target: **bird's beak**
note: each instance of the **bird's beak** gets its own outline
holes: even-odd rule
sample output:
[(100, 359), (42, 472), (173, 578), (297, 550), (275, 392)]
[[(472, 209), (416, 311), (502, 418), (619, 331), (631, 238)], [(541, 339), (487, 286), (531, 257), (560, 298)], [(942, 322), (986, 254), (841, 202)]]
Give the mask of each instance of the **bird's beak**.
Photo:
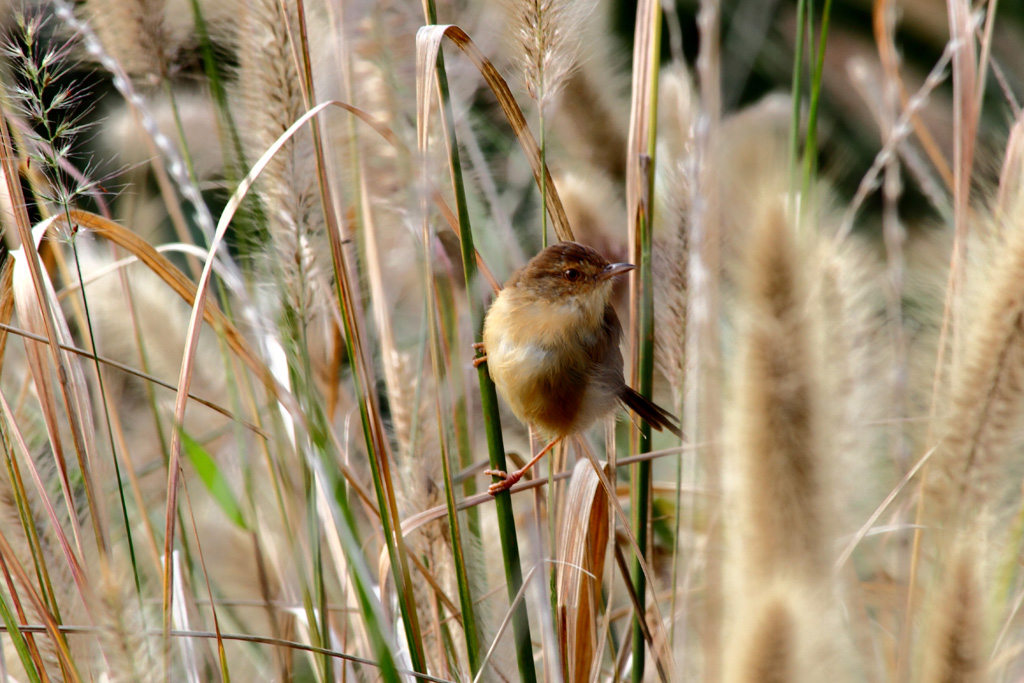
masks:
[(636, 268), (635, 264), (627, 263), (614, 263), (606, 266), (597, 278), (604, 280), (612, 278), (630, 271)]

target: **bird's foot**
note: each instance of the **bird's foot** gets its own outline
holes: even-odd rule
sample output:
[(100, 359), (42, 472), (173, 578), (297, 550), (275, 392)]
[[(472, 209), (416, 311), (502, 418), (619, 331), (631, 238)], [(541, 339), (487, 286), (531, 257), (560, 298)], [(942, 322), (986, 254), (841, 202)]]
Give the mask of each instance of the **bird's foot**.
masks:
[(487, 492), (493, 496), (501, 492), (509, 489), (514, 485), (522, 478), (524, 471), (520, 469), (509, 474), (502, 470), (488, 469), (483, 474), (498, 477), (502, 480), (495, 482), (490, 485)]
[(487, 356), (484, 344), (482, 342), (478, 342), (472, 344), (473, 349), (479, 353), (483, 353), (479, 357), (475, 357), (472, 362), (474, 368), (478, 368), (482, 363), (486, 362)]

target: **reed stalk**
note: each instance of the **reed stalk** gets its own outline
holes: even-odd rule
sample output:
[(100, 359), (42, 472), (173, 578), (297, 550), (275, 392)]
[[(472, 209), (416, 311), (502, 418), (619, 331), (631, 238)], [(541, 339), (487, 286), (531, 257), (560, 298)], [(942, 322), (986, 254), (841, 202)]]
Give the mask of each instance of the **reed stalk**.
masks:
[[(627, 191), (632, 257), (639, 265), (639, 274), (631, 279), (631, 308), (630, 327), (634, 351), (632, 383), (642, 395), (651, 398), (653, 391), (654, 346), (654, 291), (652, 275), (652, 231), (658, 93), (662, 23), (660, 7), (651, 2), (638, 5), (635, 36), (632, 107), (627, 163)], [(632, 523), (639, 551), (647, 558), (650, 520), (651, 492), (651, 463), (641, 462), (632, 471)], [(631, 573), (634, 594), (641, 612), (634, 616), (632, 631), (633, 652), (631, 678), (636, 683), (644, 678), (645, 658), (646, 581), (640, 557), (634, 557)], [(638, 436), (631, 441), (634, 452), (648, 452), (651, 447), (651, 426), (642, 422)]]
[[(455, 128), (455, 123), (442, 52), (438, 49), (435, 65), (436, 81), (442, 108), (442, 119), (445, 126), (449, 165), (455, 194), (464, 277), (469, 298), (469, 321), (475, 342), (482, 342), (483, 302), (474, 294), (478, 281), (475, 250)], [(523, 585), (521, 562), (510, 493), (505, 491), (494, 498), (502, 547), (507, 593), (510, 605), (514, 604), (512, 621), (518, 667), (521, 680), (530, 683), (536, 680), (536, 675), (526, 602), (514, 602)], [(492, 468), (504, 471), (508, 468), (505, 456), (496, 390), (484, 362), (478, 369), (478, 376), (490, 464)], [(437, 14), (433, 0), (427, 0), (424, 7), (428, 24), (437, 24)]]
[[(804, 156), (801, 203), (804, 208), (813, 206), (813, 199), (810, 195), (816, 174), (818, 149), (817, 140), (817, 126), (822, 88), (822, 81), (832, 4), (832, 0), (825, 0), (822, 12), (819, 40), (814, 57), (813, 71), (811, 79), (810, 105), (808, 114), (807, 129), (804, 147)], [(796, 61), (803, 58), (797, 51)], [(798, 76), (796, 67), (794, 67), (794, 79)], [(813, 16), (808, 16), (809, 21), (813, 20)]]

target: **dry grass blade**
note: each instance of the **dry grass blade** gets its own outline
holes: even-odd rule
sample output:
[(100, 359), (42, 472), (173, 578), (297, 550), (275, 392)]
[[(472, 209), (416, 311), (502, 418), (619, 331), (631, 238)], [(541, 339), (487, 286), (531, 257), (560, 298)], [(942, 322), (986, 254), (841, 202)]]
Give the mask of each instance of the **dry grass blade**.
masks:
[[(183, 570), (180, 551), (174, 549), (170, 561), (174, 565), (173, 578), (173, 590), (175, 597), (171, 618), (174, 629), (185, 631), (192, 630), (191, 621), (196, 615), (195, 594), (192, 589), (190, 575)], [(181, 653), (181, 665), (184, 670), (185, 678), (190, 681), (201, 681), (199, 671), (210, 663), (209, 646), (205, 641), (193, 641), (183, 639), (175, 641)]]
[(28, 466), (31, 476), (53, 529), (70, 568), (72, 575), (84, 595), (87, 591), (87, 580), (83, 571), (82, 562), (71, 547), (55, 509), (47, 493), (47, 488), (15, 421), (13, 413), (5, 396), (0, 392), (0, 409), (11, 433), (14, 437), (13, 441), (17, 450)]
[[(81, 564), (65, 534), (34, 461), (18, 427), (6, 397), (0, 391), (0, 412), (6, 425), (5, 432), (12, 437), (15, 449), (30, 469), (30, 473), (65, 560), (84, 604), (88, 607), (89, 585)], [(57, 628), (57, 624), (49, 608), (38, 593), (22, 567), (21, 560), (0, 529), (0, 557), (4, 558), (2, 562), (5, 575), (11, 570), (37, 613), (45, 620), (48, 633), (52, 636), (59, 657), (66, 660), (69, 669), (73, 672), (75, 668), (68, 651), (67, 642)]]
[[(895, 4), (890, 0), (875, 4), (873, 22), (880, 60), (887, 68), (887, 76), (893, 79), (897, 87), (901, 106), (906, 110), (910, 110), (910, 98), (903, 78), (899, 71), (894, 32), (886, 24), (885, 17)], [(910, 112), (909, 120), (925, 152), (942, 179), (947, 189), (952, 190), (954, 183), (953, 174), (941, 148), (918, 112)]]
[[(434, 69), (442, 40), (446, 37), (459, 47), (478, 69), (497, 99), (532, 169), (538, 185), (543, 181), (546, 187), (549, 212), (556, 235), (561, 240), (574, 240), (573, 234), (550, 173), (545, 169), (543, 173), (539, 147), (529, 128), (521, 109), (515, 100), (506, 82), (491, 62), (462, 29), (453, 25), (433, 25), (422, 27), (417, 34), (417, 70), (420, 76), (417, 82), (434, 83)], [(417, 98), (418, 116), (426, 116), (429, 110), (429, 88), (424, 88)]]
[(836, 236), (837, 241), (845, 239), (852, 230), (857, 213), (875, 187), (879, 176), (889, 159), (896, 154), (899, 146), (913, 131), (910, 120), (927, 105), (929, 94), (945, 80), (945, 70), (950, 61), (962, 48), (962, 43), (951, 41), (947, 46), (921, 86), (910, 99), (901, 115), (894, 123), (882, 148), (877, 154), (868, 171), (861, 180), (854, 196), (846, 207), (840, 228)]
[(900, 482), (890, 491), (886, 497), (853, 536), (850, 541), (840, 554), (833, 568), (838, 572), (850, 558), (857, 546), (868, 534), (879, 518), (929, 460), (935, 451), (934, 447), (926, 452), (908, 471)]
[(659, 56), (653, 52), (659, 40), (650, 27), (654, 25), (662, 6), (653, 0), (643, 0), (637, 7), (637, 25), (633, 53), (633, 69), (630, 126), (626, 160), (627, 214), (630, 220), (631, 257), (634, 263), (639, 263), (639, 249), (636, 234), (636, 221), (641, 203), (647, 201), (644, 190), (649, 184), (641, 169), (641, 157), (652, 156), (654, 140), (656, 133), (655, 119), (658, 95), (657, 88), (658, 76), (655, 71)]
[[(98, 504), (94, 477), (89, 474), (97, 458), (90, 399), (82, 370), (76, 359), (60, 347), (71, 344), (72, 338), (66, 321), (61, 313), (55, 293), (48, 277), (37, 283), (33, 281), (32, 264), (38, 265), (37, 246), (54, 220), (49, 219), (34, 228), (31, 246), (10, 252), (14, 263), (13, 284), (14, 306), (19, 318), (29, 331), (50, 339), (52, 344), (43, 344), (25, 339), (26, 354), (38, 395), (51, 446), (58, 463), (60, 477), (79, 552), (84, 550), (75, 504), (61, 431), (62, 421), (58, 413), (56, 396), (60, 396), (67, 417), (92, 519), (96, 542), (103, 553), (107, 547), (104, 508)], [(56, 361), (51, 368), (48, 356)]]
[[(944, 62), (953, 61), (954, 101), (953, 131), (954, 145), (954, 177), (953, 194), (954, 216), (954, 238), (946, 287), (944, 306), (934, 372), (931, 417), (935, 419), (943, 381), (949, 381), (945, 375), (947, 359), (952, 359), (953, 374), (960, 368), (962, 331), (965, 317), (963, 307), (955, 307), (956, 300), (963, 295), (965, 275), (971, 167), (973, 160), (974, 140), (965, 137), (976, 133), (978, 111), (974, 97), (973, 26), (968, 3), (957, 0), (948, 2), (950, 37), (940, 61), (944, 70)], [(916, 597), (922, 538), (920, 523), (926, 514), (927, 495), (919, 496), (916, 514), (919, 529), (915, 531), (910, 561), (910, 580), (907, 587), (905, 614), (897, 665), (897, 678), (902, 679), (905, 674), (912, 620), (917, 610)], [(920, 92), (928, 92), (943, 79), (938, 63), (929, 74)], [(900, 120), (914, 109), (912, 100)], [(861, 196), (865, 175), (854, 201)], [(849, 231), (845, 218), (841, 233)], [(880, 165), (881, 151), (872, 168)], [(852, 227), (852, 211), (848, 208), (847, 213)], [(943, 458), (937, 454), (940, 465)], [(916, 103), (923, 104), (923, 98)]]
[[(49, 353), (60, 380), (61, 393), (75, 448), (83, 474), (88, 472), (87, 462), (95, 462), (94, 431), (87, 390), (81, 370), (68, 353), (59, 348), (61, 332), (66, 340), (70, 339), (66, 324), (58, 331), (56, 297), (49, 279), (44, 274), (37, 250), (38, 242), (28, 218), (27, 206), (21, 187), (20, 176), (14, 163), (15, 158), (5, 109), (0, 106), (0, 158), (9, 201), (13, 206), (17, 237), (24, 255), (20, 262), (27, 271), (25, 287), (30, 281), (34, 295), (34, 304), (30, 301), (27, 291), (23, 296), (23, 309), (40, 323), (40, 330), (49, 341)], [(86, 477), (85, 486), (95, 535), (102, 554), (107, 551), (107, 528), (102, 508), (96, 506), (93, 478)], [(18, 307), (18, 278), (15, 272), (15, 306)], [(42, 377), (38, 367), (34, 377), (38, 380)], [(37, 230), (39, 240), (46, 230)], [(52, 421), (55, 415), (51, 412), (46, 418)], [(65, 490), (70, 505), (69, 488)], [(51, 429), (51, 440), (56, 433)], [(61, 474), (66, 477), (66, 467)]]
[[(234, 215), (251, 187), (273, 157), (300, 128), (332, 103), (327, 102), (316, 106), (297, 120), (264, 154), (241, 182), (224, 209), (209, 248), (209, 258), (203, 269), (198, 286), (187, 333), (185, 349), (178, 384), (179, 390), (175, 401), (174, 416), (175, 425), (184, 425), (184, 416), (194, 363), (197, 355), (200, 325), (204, 313), (213, 267), (213, 260)], [(180, 478), (181, 432), (176, 428), (172, 434), (166, 503), (163, 590), (164, 630), (169, 631), (171, 618), (173, 575), (172, 553), (175, 535), (178, 483)]]
[(601, 589), (610, 527), (611, 511), (606, 494), (591, 464), (580, 459), (574, 467), (565, 502), (561, 527), (567, 531), (559, 537), (557, 573), (557, 614), (563, 661), (568, 673), (566, 681), (589, 682), (592, 669), (597, 668), (601, 662), (595, 660), (598, 643), (598, 619), (601, 601)]
[[(461, 614), (468, 661), (472, 672), (479, 670), (479, 633), (463, 548), (463, 534), (455, 507), (455, 494), (451, 471), (453, 459), (450, 453), (457, 448), (453, 434), (445, 427), (445, 414), (457, 405), (451, 394), (451, 384), (446, 389), (444, 377), (451, 372), (451, 357), (445, 352), (446, 336), (456, 334), (444, 321), (441, 291), (445, 291), (429, 262), (424, 266), (428, 337), (437, 433), (434, 440), (415, 449), (420, 452), (407, 460), (410, 469), (419, 470), (419, 475), (410, 488), (421, 486), (424, 480), (442, 481), (444, 498), (449, 512), (448, 539), (427, 544), (424, 553), (432, 566), (444, 569), (451, 555), (461, 606), (455, 613)], [(385, 370), (391, 390), (393, 415), (399, 415), (401, 411), (395, 409), (404, 401), (414, 412), (420, 408), (408, 396), (408, 390), (399, 386), (394, 362)], [(426, 193), (421, 198), (422, 222), (421, 232), (424, 254), (432, 254), (436, 238), (431, 228)], [(383, 337), (385, 357), (398, 359), (390, 326), (385, 324)], [(421, 178), (427, 178), (425, 137), (419, 132), (418, 143), (424, 164)], [(435, 463), (441, 461), (441, 477), (422, 469), (425, 463)], [(427, 129), (427, 118), (418, 120), (418, 132)], [(373, 242), (372, 237), (367, 239), (368, 252)], [(387, 322), (387, 316), (381, 313), (380, 319)], [(378, 281), (378, 289), (383, 290), (378, 278), (370, 277)], [(413, 397), (420, 391), (415, 387)], [(468, 235), (471, 226), (465, 225)], [(424, 419), (423, 432), (427, 429)]]
[[(576, 442), (592, 466), (594, 472), (598, 477), (602, 488), (606, 493), (614, 511), (621, 521), (632, 552), (648, 585), (654, 585), (652, 571), (640, 548), (630, 523), (630, 519), (625, 513), (618, 499), (614, 494), (614, 488), (605, 473), (605, 466), (599, 463), (596, 457), (584, 440), (580, 437)], [(670, 680), (676, 680), (675, 665), (671, 652), (667, 650), (668, 639), (662, 636), (663, 625), (667, 623), (662, 614), (658, 600), (650, 602), (650, 609), (653, 613), (653, 619), (646, 619), (650, 628), (652, 648), (660, 671)], [(663, 647), (653, 647), (659, 644)]]
[(1024, 172), (1024, 114), (1018, 114), (1017, 119), (1010, 131), (1001, 172), (996, 203), (997, 210), (1004, 214), (1009, 210), (1009, 201), (1012, 195), (1021, 186), (1022, 176)]
[[(70, 211), (69, 216), (75, 227), (85, 228), (127, 250), (158, 276), (189, 305), (195, 306), (197, 287), (172, 262), (135, 233), (101, 216), (80, 210)], [(257, 353), (234, 326), (213, 302), (205, 302), (202, 310), (205, 321), (222, 333), (230, 347), (254, 374), (267, 386), (273, 388), (275, 380)]]
[(977, 127), (980, 115), (980, 102), (977, 97), (978, 64), (976, 60), (974, 25), (971, 15), (971, 8), (969, 0), (950, 0), (947, 4), (951, 42), (963, 46), (954, 52), (952, 59), (954, 102), (953, 114), (954, 156), (953, 168), (954, 182), (953, 190), (955, 215), (955, 227), (958, 240), (966, 239), (971, 176)]
[[(992, 0), (900, 0), (783, 2), (534, 0), (442, 4), (241, 0), (38, 0), (0, 12), (0, 446), (0, 679), (43, 681), (212, 680), (517, 680), (620, 681), (977, 683), (1024, 680), (1024, 459), (1024, 118), (1018, 100), (1024, 69), (1012, 39), (1024, 29), (1020, 3)], [(629, 387), (676, 410), (686, 443), (607, 421), (568, 457), (562, 448), (544, 477), (515, 483), (505, 495), (483, 493), (484, 470), (530, 450), (487, 371), (469, 352), (497, 282), (476, 250), (501, 256), (499, 279), (526, 249), (571, 236), (637, 271), (613, 298), (631, 345)]]
[[(155, 376), (138, 370), (115, 360), (72, 345), (61, 344), (62, 349), (83, 358), (94, 359), (102, 365), (112, 368), (172, 391), (178, 391), (174, 385)], [(265, 439), (270, 436), (267, 431), (237, 415), (227, 408), (212, 401), (190, 393), (188, 398), (198, 403), (241, 425), (241, 426)], [(4, 323), (0, 323), (0, 336), (12, 334), (44, 344), (46, 343), (45, 337), (18, 328)]]
[[(295, 133), (327, 108), (333, 106), (348, 107), (340, 102), (328, 101), (319, 104), (308, 111), (286, 130), (254, 165), (239, 185), (223, 210), (209, 248), (209, 255), (198, 284), (189, 323), (178, 383), (179, 388), (174, 407), (174, 425), (183, 424), (193, 367), (197, 356), (200, 325), (205, 309), (216, 253), (233, 218), (251, 187), (270, 161)], [(172, 562), (177, 511), (177, 500), (181, 469), (182, 432), (176, 428), (172, 433), (165, 514), (164, 562), (163, 581), (163, 628), (165, 635), (170, 632), (173, 605), (174, 567)], [(271, 379), (271, 386), (276, 387), (276, 397), (295, 419), (307, 428), (303, 414), (294, 398)], [(258, 373), (261, 377), (272, 378), (268, 370)], [(362, 352), (358, 350), (357, 357), (364, 360)], [(361, 486), (356, 488), (363, 497)], [(169, 656), (169, 650), (165, 649), (165, 657)]]
[[(202, 548), (199, 531), (196, 524), (195, 508), (188, 494), (187, 485), (185, 488), (186, 498), (195, 546), (206, 590), (206, 596), (211, 606), (211, 616), (216, 637), (216, 646), (217, 656), (220, 666), (221, 678), (225, 683), (229, 683), (230, 679), (228, 672), (223, 639), (221, 633), (220, 619), (216, 608), (205, 557)], [(194, 591), (189, 594), (190, 599), (194, 600), (198, 597)], [(183, 605), (183, 601), (177, 605)]]
[[(337, 650), (315, 646), (303, 642), (248, 633), (225, 633), (220, 636), (225, 641), (233, 641), (287, 648), (296, 651), (327, 655), (331, 657), (376, 669), (380, 668), (380, 664), (373, 660)], [(172, 638), (215, 639), (219, 636), (214, 632), (201, 630), (188, 630), (174, 629), (169, 633)], [(93, 634), (98, 632), (101, 627), (74, 625), (59, 625), (54, 628), (55, 632), (70, 634)], [(435, 683), (451, 683), (450, 680), (405, 669), (398, 669), (398, 673), (409, 676), (412, 680), (420, 680)], [(35, 624), (23, 624), (20, 629), (23, 633), (30, 634), (47, 632), (47, 626)], [(140, 631), (138, 635), (151, 636), (162, 636), (162, 630), (149, 628)]]
[(0, 528), (0, 557), (5, 568), (13, 574), (21, 588), (23, 596), (27, 596), (33, 607), (44, 618), (46, 632), (50, 635), (57, 647), (58, 656), (63, 670), (69, 673), (69, 680), (81, 683), (81, 678), (77, 671), (63, 635), (58, 625), (44, 604), (42, 599), (35, 590), (27, 573), (18, 561), (15, 551)]
[[(0, 324), (9, 325), (14, 311), (13, 276), (13, 261), (7, 260), (0, 269)], [(0, 329), (0, 371), (2, 371), (3, 364), (3, 360), (5, 353), (8, 333), (6, 329)]]
[[(658, 97), (658, 79), (660, 67), (661, 5), (653, 0), (644, 0), (638, 4), (634, 38), (630, 127), (627, 146), (626, 171), (628, 238), (631, 262), (638, 265), (638, 270), (630, 275), (630, 302), (629, 339), (631, 347), (631, 385), (650, 398), (653, 388), (654, 348), (654, 311), (652, 267), (652, 229)], [(648, 514), (651, 491), (650, 463), (643, 463), (633, 469), (633, 522), (641, 551), (646, 553), (650, 522)], [(633, 659), (632, 678), (636, 682), (644, 675), (645, 657), (641, 615), (637, 615), (632, 632)], [(639, 556), (633, 563), (632, 584), (640, 609), (646, 605), (648, 585), (639, 569)], [(632, 441), (634, 450), (650, 449), (651, 426), (642, 424)]]

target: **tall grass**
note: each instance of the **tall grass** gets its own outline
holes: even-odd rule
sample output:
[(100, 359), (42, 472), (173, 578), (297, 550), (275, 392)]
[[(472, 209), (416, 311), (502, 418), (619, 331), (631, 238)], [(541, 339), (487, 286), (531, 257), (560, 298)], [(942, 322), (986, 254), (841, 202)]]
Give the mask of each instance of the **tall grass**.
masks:
[[(1021, 475), (1024, 199), (1018, 62), (1024, 17), (1007, 3), (948, 0), (944, 20), (893, 3), (777, 2), (763, 27), (722, 3), (641, 4), (628, 28), (612, 3), (354, 3), (293, 0), (51, 2), (4, 14), (0, 111), (0, 215), (4, 244), (0, 284), (0, 678), (25, 681), (672, 680), (699, 681), (1019, 681), (1024, 675)], [(547, 243), (549, 221), (557, 239), (576, 239), (638, 266), (629, 292), (615, 292), (633, 387), (679, 414), (687, 437), (680, 443), (625, 419), (578, 436), (541, 476), (490, 497), (481, 471), (527, 460), (534, 440), (504, 407), (474, 349), (489, 301), (522, 259)]]

